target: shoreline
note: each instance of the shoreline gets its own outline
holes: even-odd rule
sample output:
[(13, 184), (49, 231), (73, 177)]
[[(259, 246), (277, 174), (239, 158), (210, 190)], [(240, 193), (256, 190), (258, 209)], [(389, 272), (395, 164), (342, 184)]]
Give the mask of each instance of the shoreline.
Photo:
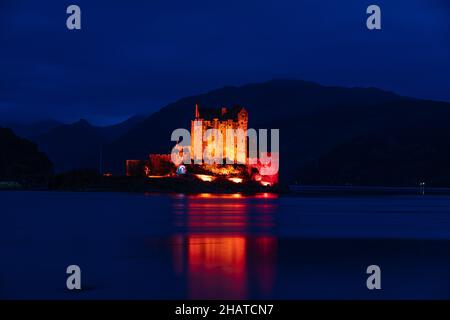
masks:
[(265, 193), (274, 194), (281, 196), (320, 196), (324, 195), (331, 196), (395, 196), (403, 195), (418, 196), (450, 196), (450, 188), (446, 187), (432, 187), (422, 188), (418, 187), (380, 186), (326, 186), (304, 185), (279, 185), (272, 187), (266, 187), (262, 188), (258, 187), (242, 185), (237, 186), (197, 185), (188, 184), (184, 185), (162, 185), (149, 183), (148, 185), (130, 185), (126, 186), (108, 185), (72, 186), (67, 186), (62, 188), (40, 187), (20, 187), (16, 186), (9, 188), (0, 188), (0, 192), (5, 191), (22, 191), (37, 192), (41, 191), (54, 192), (106, 192), (129, 193), (170, 194), (186, 194), (191, 195), (208, 193), (213, 194), (235, 194), (252, 195)]

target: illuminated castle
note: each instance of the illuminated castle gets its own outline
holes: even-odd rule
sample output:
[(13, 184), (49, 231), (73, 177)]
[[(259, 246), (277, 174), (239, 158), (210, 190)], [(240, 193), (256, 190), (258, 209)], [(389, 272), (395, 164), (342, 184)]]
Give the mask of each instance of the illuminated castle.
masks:
[[(257, 158), (248, 158), (248, 147), (249, 141), (247, 137), (248, 125), (248, 113), (245, 108), (236, 106), (229, 109), (225, 107), (219, 108), (201, 108), (196, 104), (194, 118), (191, 122), (191, 137), (190, 154), (192, 163), (183, 165), (188, 176), (207, 182), (222, 181), (227, 181), (235, 183), (251, 182), (266, 186), (272, 186), (278, 184), (278, 172), (271, 174), (264, 173), (263, 170), (266, 166)], [(171, 154), (150, 154), (148, 160), (127, 160), (126, 165), (127, 176), (138, 176), (156, 179), (161, 178), (178, 177), (177, 168), (171, 160)], [(201, 162), (197, 164), (195, 160), (197, 156), (196, 148), (202, 156), (204, 149), (215, 155), (218, 144), (214, 141), (215, 137), (205, 139), (204, 134), (210, 129), (216, 129), (221, 132), (223, 143), (222, 159), (233, 160), (229, 163), (222, 164)], [(241, 140), (236, 133), (239, 129), (244, 133)], [(233, 137), (227, 137), (227, 133), (231, 133)], [(224, 143), (229, 139), (232, 143)]]
[(247, 138), (243, 142), (243, 147), (238, 150), (237, 145), (237, 141), (233, 140), (232, 146), (228, 146), (228, 150), (225, 142), (227, 137), (227, 129), (232, 129), (234, 130), (241, 129), (246, 135), (248, 127), (248, 113), (245, 108), (236, 106), (230, 109), (224, 107), (216, 109), (210, 108), (202, 108), (200, 111), (198, 104), (195, 105), (195, 119), (191, 121), (191, 158), (194, 159), (195, 142), (198, 140), (202, 140), (202, 146), (197, 149), (200, 150), (204, 150), (215, 147), (209, 141), (205, 141), (203, 137), (196, 139), (196, 130), (194, 130), (195, 125), (197, 122), (197, 126), (201, 125), (201, 134), (205, 133), (207, 129), (216, 129), (220, 130), (224, 142), (223, 145), (223, 158), (228, 158), (232, 160), (239, 159), (243, 159), (244, 163), (247, 156)]

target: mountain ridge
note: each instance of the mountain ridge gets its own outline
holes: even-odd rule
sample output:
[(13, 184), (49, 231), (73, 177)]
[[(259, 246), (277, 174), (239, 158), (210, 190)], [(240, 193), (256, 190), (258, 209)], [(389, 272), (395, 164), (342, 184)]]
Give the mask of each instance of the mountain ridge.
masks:
[[(86, 168), (98, 169), (100, 165), (99, 161), (103, 158), (102, 167), (116, 174), (124, 174), (126, 159), (146, 159), (149, 153), (169, 153), (174, 143), (170, 139), (172, 131), (177, 128), (190, 129), (190, 122), (194, 117), (194, 106), (216, 107), (240, 105), (249, 110), (249, 127), (254, 128), (280, 129), (280, 145), (281, 149), (280, 166), (280, 177), (283, 184), (295, 181), (312, 181), (312, 175), (305, 175), (305, 168), (315, 168), (312, 163), (328, 163), (324, 159), (339, 146), (352, 145), (354, 140), (370, 136), (385, 140), (397, 130), (406, 132), (414, 140), (414, 132), (420, 131), (428, 137), (419, 143), (432, 143), (439, 140), (435, 135), (439, 132), (447, 132), (447, 124), (450, 117), (450, 103), (401, 96), (393, 92), (371, 87), (349, 87), (325, 86), (312, 82), (300, 80), (277, 79), (265, 82), (247, 84), (240, 86), (226, 86), (207, 92), (178, 99), (155, 112), (130, 125), (114, 138), (106, 139), (101, 132), (87, 122), (82, 121), (73, 127), (67, 127), (74, 130), (68, 136), (54, 128), (51, 134), (40, 139), (39, 145), (50, 154), (58, 171)], [(403, 138), (396, 140), (406, 145), (408, 138)], [(341, 151), (339, 161), (352, 161), (343, 157)], [(326, 176), (316, 180), (327, 181)], [(333, 170), (340, 170), (338, 165)]]
[[(400, 96), (392, 92), (371, 87), (367, 88), (354, 87), (350, 88), (331, 86), (323, 86), (317, 83), (300, 80), (278, 80), (249, 84), (238, 87), (234, 86), (227, 86), (198, 95), (194, 95), (180, 99), (159, 110), (148, 117), (139, 125), (120, 137), (109, 146), (108, 158), (113, 158), (111, 170), (120, 172), (121, 162), (125, 159), (144, 159), (148, 153), (169, 153), (173, 144), (170, 140), (172, 129), (182, 127), (189, 129), (191, 120), (194, 115), (194, 107), (196, 103), (210, 107), (241, 105), (249, 111), (249, 119), (250, 127), (259, 128), (281, 128), (281, 135), (295, 136), (295, 127), (301, 127), (300, 133), (308, 138), (308, 126), (318, 122), (318, 117), (322, 119), (322, 124), (317, 124), (317, 129), (330, 120), (323, 116), (327, 112), (338, 118), (351, 118), (351, 112), (360, 113), (366, 123), (379, 106), (383, 106), (384, 114), (388, 113), (388, 105), (410, 104), (437, 104), (433, 102)], [(304, 158), (310, 161), (336, 144), (325, 140), (323, 151), (319, 145), (315, 147), (310, 144), (305, 146), (300, 146), (301, 151), (306, 153)], [(294, 158), (300, 158), (297, 154), (284, 150), (293, 142), (282, 138), (281, 148), (283, 157)], [(363, 131), (367, 124), (361, 124), (358, 131)], [(339, 139), (346, 139), (346, 134), (339, 135)], [(328, 140), (334, 140), (333, 135), (329, 135)], [(148, 139), (142, 139), (138, 137), (148, 137)], [(313, 152), (305, 152), (314, 148)], [(291, 173), (289, 169), (287, 175)]]

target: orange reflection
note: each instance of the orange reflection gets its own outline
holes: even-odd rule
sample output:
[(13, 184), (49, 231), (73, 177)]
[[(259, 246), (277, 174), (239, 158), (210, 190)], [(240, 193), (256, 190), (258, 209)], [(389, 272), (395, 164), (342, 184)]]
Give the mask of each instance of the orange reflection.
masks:
[(245, 298), (247, 293), (246, 272), (246, 238), (242, 236), (199, 235), (190, 235), (188, 238), (188, 272), (189, 294), (190, 298), (197, 299), (203, 298), (214, 299), (241, 299)]
[(277, 244), (275, 239), (277, 238), (266, 236), (255, 238), (250, 244), (249, 251), (251, 251), (254, 256), (251, 260), (255, 262), (254, 271), (253, 275), (257, 278), (255, 282), (257, 285), (258, 291), (264, 295), (269, 295), (272, 291), (275, 280), (275, 274), (276, 248)]
[(265, 198), (270, 199), (276, 199), (278, 198), (278, 194), (274, 193), (269, 193), (265, 192), (267, 193), (262, 193), (247, 195), (245, 195), (241, 193), (219, 194), (207, 193), (201, 193), (193, 195), (189, 195), (188, 198), (191, 199), (203, 198), (216, 199), (223, 199), (242, 198), (246, 198), (250, 200), (253, 199)]
[(273, 193), (263, 193), (261, 194), (257, 194), (253, 197), (258, 198), (273, 199), (277, 199), (278, 197), (278, 195)]
[(175, 223), (182, 233), (174, 237), (173, 260), (175, 273), (186, 275), (189, 298), (196, 299), (245, 299), (251, 291), (256, 292), (262, 297), (270, 295), (274, 281), (277, 240), (274, 236), (260, 235), (263, 230), (266, 235), (274, 225), (274, 215), (276, 211), (276, 195), (266, 193), (255, 196), (247, 196), (240, 194), (203, 194), (174, 198)]
[(194, 299), (244, 299), (248, 297), (249, 291), (255, 291), (261, 297), (270, 296), (275, 280), (275, 270), (277, 241), (275, 237), (269, 236), (261, 236), (251, 237), (242, 235), (192, 234), (186, 236), (176, 235), (173, 239), (174, 244), (173, 253), (174, 272), (178, 275), (186, 275), (189, 298)]

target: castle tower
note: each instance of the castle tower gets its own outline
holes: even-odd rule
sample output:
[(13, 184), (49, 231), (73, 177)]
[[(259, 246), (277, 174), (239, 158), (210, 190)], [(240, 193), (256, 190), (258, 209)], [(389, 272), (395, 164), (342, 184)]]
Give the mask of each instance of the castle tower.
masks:
[(247, 109), (242, 108), (238, 115), (238, 128), (240, 129), (244, 129), (242, 130), (247, 131), (248, 127), (248, 112), (245, 110)]
[(197, 103), (195, 106), (195, 119), (199, 119), (200, 117), (199, 108)]
[(247, 131), (248, 129), (248, 113), (246, 109), (242, 108), (238, 114), (237, 119), (237, 129), (240, 129), (244, 131), (245, 135), (244, 145), (243, 149), (239, 150), (237, 149), (237, 145), (235, 146), (236, 158), (238, 161), (245, 162), (247, 161), (248, 147)]
[[(195, 106), (195, 120), (191, 120), (191, 145), (190, 152), (191, 160), (195, 160), (193, 155), (197, 154), (198, 157), (199, 155), (198, 153), (200, 149), (201, 151), (203, 146), (203, 142), (201, 139), (202, 143), (199, 145), (194, 144), (197, 137), (196, 138), (195, 126), (195, 122), (201, 122), (202, 130), (204, 125), (203, 119), (200, 118), (200, 116), (199, 107), (197, 103)], [(198, 131), (197, 133), (201, 135)]]

